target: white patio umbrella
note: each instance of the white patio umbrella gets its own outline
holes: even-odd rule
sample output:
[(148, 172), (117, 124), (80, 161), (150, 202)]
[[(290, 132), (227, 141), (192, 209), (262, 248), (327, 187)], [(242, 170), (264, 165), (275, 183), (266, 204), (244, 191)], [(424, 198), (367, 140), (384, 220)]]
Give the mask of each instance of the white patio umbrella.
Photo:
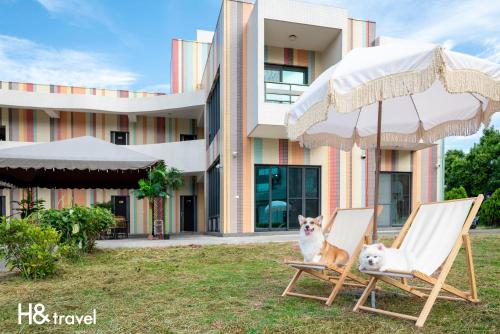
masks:
[[(500, 65), (472, 56), (451, 51), (435, 45), (407, 42), (352, 50), (340, 61), (321, 74), (292, 106), (287, 116), (288, 139), (298, 141), (307, 148), (328, 145), (349, 151), (356, 144), (363, 149), (376, 148), (376, 163), (374, 204), (378, 203), (381, 146), (409, 146), (421, 143), (432, 143), (450, 135), (469, 135), (477, 132), (482, 124), (488, 126), (491, 116), (500, 109)], [(377, 216), (375, 215), (372, 239), (377, 240)]]

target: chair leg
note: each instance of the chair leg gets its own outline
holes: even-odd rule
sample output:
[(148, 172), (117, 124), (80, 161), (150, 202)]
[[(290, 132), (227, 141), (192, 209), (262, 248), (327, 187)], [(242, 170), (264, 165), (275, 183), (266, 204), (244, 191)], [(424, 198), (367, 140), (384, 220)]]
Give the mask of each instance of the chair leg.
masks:
[(432, 289), (424, 306), (415, 324), (418, 327), (423, 327), (424, 324), (441, 290), (443, 283), (437, 283)]
[(463, 236), (464, 245), (466, 260), (468, 270), (468, 274), (470, 289), (471, 296), (474, 300), (478, 301), (478, 296), (477, 291), (475, 274), (472, 255), (472, 250), (470, 238), (468, 234), (467, 234)]
[(347, 275), (346, 271), (344, 271), (339, 278), (334, 284), (334, 287), (326, 302), (327, 307), (328, 306), (331, 306), (338, 293), (342, 287)]
[(359, 311), (359, 307), (364, 305), (367, 299), (371, 292), (376, 286), (376, 284), (378, 280), (376, 277), (372, 277), (369, 282), (363, 293), (357, 302), (354, 308), (353, 309), (354, 312), (358, 312)]
[(300, 269), (298, 269), (296, 273), (294, 275), (290, 282), (282, 294), (282, 296), (286, 296), (286, 294), (292, 290), (295, 285), (296, 282), (299, 278), (303, 271)]

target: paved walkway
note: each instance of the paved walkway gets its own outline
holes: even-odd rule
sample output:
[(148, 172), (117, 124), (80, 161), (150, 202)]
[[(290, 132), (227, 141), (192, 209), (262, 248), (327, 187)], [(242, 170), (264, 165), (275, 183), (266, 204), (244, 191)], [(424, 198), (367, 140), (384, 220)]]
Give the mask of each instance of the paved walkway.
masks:
[[(287, 233), (281, 234), (273, 233), (268, 235), (258, 234), (259, 235), (230, 236), (222, 237), (206, 235), (174, 235), (170, 240), (158, 240), (136, 239), (132, 238), (115, 240), (101, 240), (97, 241), (97, 247), (103, 249), (130, 248), (152, 248), (173, 247), (193, 245), (211, 245), (234, 244), (240, 244), (282, 242), (294, 242), (298, 241), (298, 233)], [(400, 231), (396, 229), (387, 230), (379, 231), (379, 234), (384, 236), (391, 235), (395, 235)]]
[[(260, 234), (256, 235), (234, 236), (222, 237), (206, 235), (174, 235), (170, 240), (158, 240), (136, 239), (132, 238), (115, 240), (101, 240), (97, 241), (97, 247), (101, 249), (132, 248), (158, 248), (173, 247), (195, 245), (212, 245), (235, 244), (267, 243), (276, 242), (294, 242), (298, 241), (298, 233), (273, 234), (266, 235)], [(500, 233), (500, 229), (482, 229), (478, 230), (471, 230), (471, 234), (496, 234)], [(385, 229), (379, 231), (379, 236), (394, 236), (399, 233), (399, 229)]]

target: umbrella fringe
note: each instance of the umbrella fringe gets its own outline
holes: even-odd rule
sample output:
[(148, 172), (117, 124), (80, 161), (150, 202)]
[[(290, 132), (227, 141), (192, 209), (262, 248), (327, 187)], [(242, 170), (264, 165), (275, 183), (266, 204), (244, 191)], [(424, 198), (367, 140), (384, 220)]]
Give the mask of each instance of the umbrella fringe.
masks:
[(494, 79), (479, 71), (467, 69), (468, 70), (453, 70), (443, 66), (443, 79), (446, 90), (450, 93), (463, 93), (465, 92), (476, 93), (495, 101), (500, 101), (500, 81)]
[[(483, 113), (479, 107), (477, 112), (472, 118), (465, 120), (455, 120), (446, 122), (427, 130), (420, 127), (417, 131), (408, 134), (392, 133), (381, 133), (382, 146), (398, 146), (402, 148), (408, 147), (409, 148), (418, 143), (432, 144), (439, 140), (449, 136), (466, 136), (471, 135), (477, 132), (483, 123), (487, 127), (490, 119), (484, 116), (487, 114)], [(308, 148), (313, 148), (321, 146), (332, 146), (346, 151), (350, 151), (354, 144), (363, 149), (376, 148), (376, 134), (364, 137), (360, 137), (356, 135), (348, 138), (328, 133), (321, 133), (313, 135), (305, 134), (299, 137), (300, 144)], [(494, 102), (497, 104), (496, 111), (500, 107), (500, 103)]]
[[(328, 115), (328, 104), (329, 106), (328, 98), (326, 98), (321, 101), (311, 106), (309, 110), (295, 123), (288, 125), (287, 130), (288, 138), (292, 140), (297, 140), (303, 134), (312, 126), (327, 119)], [(289, 118), (290, 114), (287, 112), (287, 118), (284, 124), (289, 124)]]
[(338, 112), (348, 112), (375, 103), (375, 102), (392, 98), (422, 92), (428, 89), (441, 75), (445, 66), (443, 61), (441, 48), (436, 48), (433, 53), (431, 63), (428, 67), (420, 71), (413, 71), (394, 74), (370, 81), (353, 89), (349, 92), (344, 94), (340, 93), (335, 89), (333, 80), (330, 80), (329, 92), (330, 100), (330, 104), (335, 107)]

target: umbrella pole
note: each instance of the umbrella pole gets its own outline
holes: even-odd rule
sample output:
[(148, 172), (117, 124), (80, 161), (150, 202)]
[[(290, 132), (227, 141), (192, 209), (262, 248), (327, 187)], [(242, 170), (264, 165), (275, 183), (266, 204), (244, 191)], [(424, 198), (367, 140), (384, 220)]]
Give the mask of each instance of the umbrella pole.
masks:
[(376, 243), (378, 240), (377, 227), (378, 219), (377, 210), (377, 206), (379, 203), (379, 182), (380, 178), (381, 158), (381, 133), (382, 111), (382, 101), (378, 101), (377, 125), (376, 152), (375, 182), (374, 191), (374, 205), (375, 211), (373, 223), (373, 228), (372, 235), (373, 243)]
[[(377, 243), (378, 239), (377, 229), (378, 217), (378, 212), (377, 208), (379, 200), (379, 182), (380, 178), (381, 158), (381, 132), (382, 110), (382, 101), (378, 101), (377, 124), (376, 152), (375, 182), (374, 193), (374, 205), (375, 211), (373, 222), (372, 243)], [(375, 290), (372, 290), (371, 295), (371, 307), (376, 309), (376, 299)]]

